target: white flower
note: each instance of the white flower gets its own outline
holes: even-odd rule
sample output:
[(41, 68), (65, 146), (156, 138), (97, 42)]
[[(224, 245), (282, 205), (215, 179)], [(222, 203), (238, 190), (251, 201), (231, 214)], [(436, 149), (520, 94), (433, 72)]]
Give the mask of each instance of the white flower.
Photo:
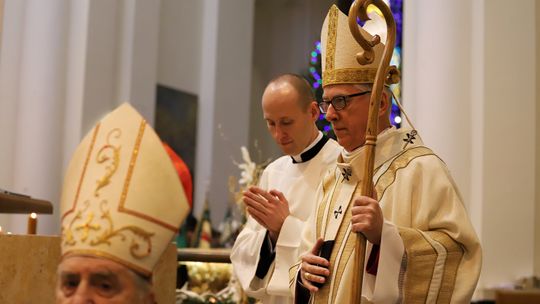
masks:
[(238, 182), (241, 185), (249, 185), (253, 182), (255, 170), (256, 170), (256, 165), (251, 159), (248, 151), (246, 147), (244, 146), (241, 147), (242, 157), (244, 161), (245, 162), (237, 165), (241, 171), (241, 177)]

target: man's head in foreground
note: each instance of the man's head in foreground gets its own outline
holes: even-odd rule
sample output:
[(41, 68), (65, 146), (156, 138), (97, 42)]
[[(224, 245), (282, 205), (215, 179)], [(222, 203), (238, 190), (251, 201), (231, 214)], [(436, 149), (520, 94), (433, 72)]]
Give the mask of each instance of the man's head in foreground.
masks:
[(65, 174), (61, 203), (61, 225), (62, 229), (61, 246), (62, 256), (57, 272), (56, 303), (127, 303), (142, 304), (155, 303), (150, 281), (155, 266), (183, 220), (188, 210), (187, 199), (178, 176), (158, 136), (137, 111), (125, 103), (101, 120), (85, 137), (75, 151)]
[(86, 256), (70, 256), (63, 259), (58, 268), (57, 279), (56, 297), (58, 304), (93, 303), (97, 304), (102, 303), (106, 303), (111, 304), (116, 303), (151, 304), (155, 303), (153, 291), (149, 279), (145, 278), (123, 265), (108, 259)]

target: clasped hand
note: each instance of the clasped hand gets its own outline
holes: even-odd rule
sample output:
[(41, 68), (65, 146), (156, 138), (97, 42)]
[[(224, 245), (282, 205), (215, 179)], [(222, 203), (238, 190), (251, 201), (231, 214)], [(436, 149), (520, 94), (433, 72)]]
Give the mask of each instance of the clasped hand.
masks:
[(258, 187), (253, 186), (243, 193), (243, 200), (246, 205), (248, 213), (261, 225), (267, 229), (273, 242), (275, 243), (285, 220), (290, 213), (288, 202), (282, 193), (276, 190), (266, 191)]

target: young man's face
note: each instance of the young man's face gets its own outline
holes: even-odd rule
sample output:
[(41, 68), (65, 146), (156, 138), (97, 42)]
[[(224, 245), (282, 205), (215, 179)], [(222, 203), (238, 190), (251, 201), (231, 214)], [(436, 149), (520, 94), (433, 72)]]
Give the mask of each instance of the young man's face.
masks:
[(298, 100), (299, 96), (292, 86), (288, 85), (283, 85), (265, 90), (262, 100), (263, 115), (269, 132), (284, 154), (291, 155), (295, 155), (299, 154), (315, 139), (316, 135), (314, 124), (318, 116), (318, 112), (316, 103), (312, 103), (307, 110), (301, 108)]
[[(361, 96), (353, 97), (347, 99), (347, 105), (342, 109), (338, 111), (332, 106), (329, 107), (326, 114), (326, 119), (331, 123), (339, 144), (349, 152), (363, 145), (365, 141), (365, 135), (367, 127), (367, 120), (369, 108), (370, 94), (366, 94)], [(341, 84), (339, 85), (331, 85), (324, 88), (323, 100), (327, 101), (337, 96), (344, 96), (358, 93), (369, 90), (365, 88), (362, 89), (354, 85)]]
[(58, 304), (77, 303), (111, 304), (116, 303), (147, 303), (149, 299), (143, 299), (142, 293), (140, 292), (135, 279), (136, 274), (121, 264), (106, 259), (81, 256), (73, 256), (63, 259), (58, 268), (56, 295)]

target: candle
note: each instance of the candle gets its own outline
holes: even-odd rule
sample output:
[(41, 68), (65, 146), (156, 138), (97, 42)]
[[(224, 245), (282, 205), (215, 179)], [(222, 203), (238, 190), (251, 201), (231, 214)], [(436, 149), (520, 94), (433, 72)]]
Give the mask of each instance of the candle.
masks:
[(36, 213), (31, 213), (28, 219), (27, 233), (35, 235), (37, 230), (37, 217)]

